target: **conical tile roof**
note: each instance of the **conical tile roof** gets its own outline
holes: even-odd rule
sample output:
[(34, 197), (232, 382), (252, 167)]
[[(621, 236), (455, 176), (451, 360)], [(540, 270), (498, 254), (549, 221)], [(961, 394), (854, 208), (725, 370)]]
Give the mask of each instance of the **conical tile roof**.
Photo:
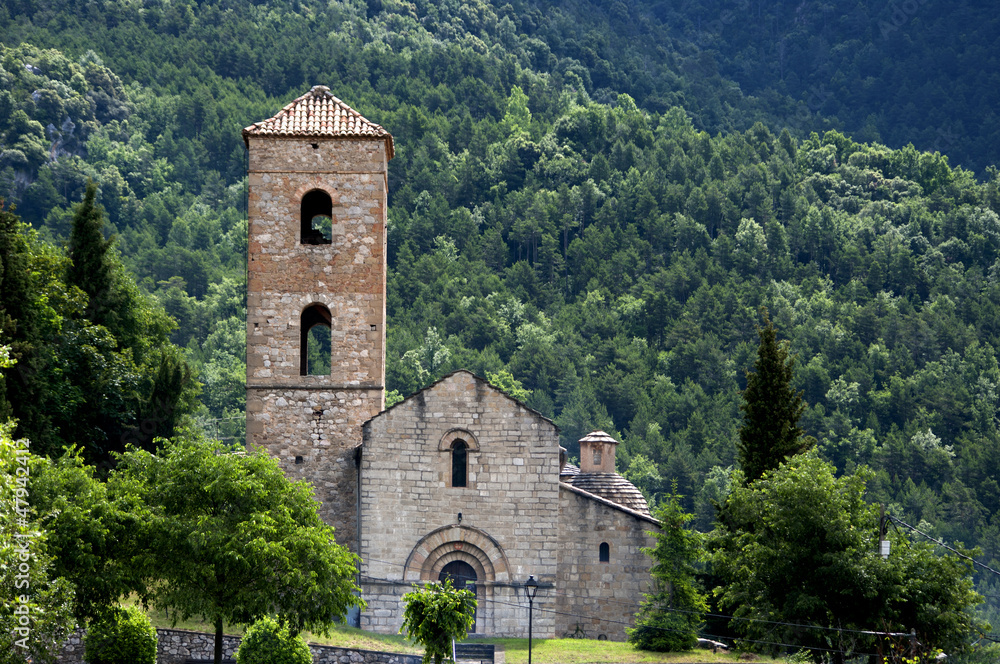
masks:
[(385, 140), (388, 160), (394, 157), (393, 137), (383, 127), (371, 122), (332, 94), (326, 86), (316, 85), (309, 92), (292, 101), (274, 116), (244, 128), (242, 133), (245, 141), (251, 136), (263, 136), (315, 138), (368, 138)]

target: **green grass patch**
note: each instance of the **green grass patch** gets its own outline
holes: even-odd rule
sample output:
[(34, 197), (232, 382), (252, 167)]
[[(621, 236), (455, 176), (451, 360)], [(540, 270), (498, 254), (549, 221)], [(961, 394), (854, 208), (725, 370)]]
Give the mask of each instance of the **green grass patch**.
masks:
[[(737, 653), (717, 654), (700, 649), (682, 653), (660, 653), (637, 650), (627, 643), (582, 639), (536, 639), (532, 642), (532, 664), (669, 664), (722, 663), (739, 661)], [(414, 654), (422, 654), (423, 650), (401, 635), (380, 634), (344, 626), (334, 626), (326, 636), (307, 632), (303, 634), (308, 642), (347, 648)], [(476, 641), (496, 644), (504, 649), (507, 664), (526, 664), (528, 660), (528, 640), (513, 638), (487, 638)], [(174, 622), (164, 612), (148, 609), (148, 613), (154, 626), (160, 628), (171, 628), (213, 633), (214, 629), (210, 623), (196, 619)], [(245, 630), (241, 626), (224, 624), (224, 634), (241, 636)], [(762, 663), (783, 661), (758, 656), (753, 661)]]
[[(692, 664), (696, 663), (733, 662), (739, 661), (737, 654), (714, 654), (710, 651), (701, 649), (680, 653), (661, 653), (638, 650), (626, 643), (585, 639), (534, 639), (532, 649), (532, 664), (636, 664), (649, 663)], [(504, 646), (507, 664), (526, 664), (528, 660), (528, 639), (482, 639), (486, 643), (493, 643)], [(753, 661), (762, 662), (770, 662), (775, 660), (759, 657)]]

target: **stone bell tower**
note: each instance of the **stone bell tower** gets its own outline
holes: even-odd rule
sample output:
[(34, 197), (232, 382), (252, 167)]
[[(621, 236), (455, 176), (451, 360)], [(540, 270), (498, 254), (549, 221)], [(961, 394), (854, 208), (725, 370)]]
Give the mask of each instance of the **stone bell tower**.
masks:
[(323, 518), (336, 528), (336, 541), (357, 552), (357, 480), (356, 449), (361, 442), (361, 424), (384, 408), (387, 163), (393, 156), (393, 136), (334, 97), (325, 86), (317, 86), (290, 103), (273, 117), (245, 128), (242, 133), (249, 152), (249, 225), (247, 319), (247, 446), (266, 448), (292, 479), (306, 479), (314, 485)]

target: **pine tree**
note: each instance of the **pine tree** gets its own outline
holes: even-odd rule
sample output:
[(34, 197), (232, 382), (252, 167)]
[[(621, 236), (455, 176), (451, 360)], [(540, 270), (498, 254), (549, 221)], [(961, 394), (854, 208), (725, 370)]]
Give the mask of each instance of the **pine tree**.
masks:
[(787, 341), (779, 343), (776, 338), (776, 331), (766, 309), (762, 309), (765, 326), (757, 328), (760, 340), (754, 372), (747, 372), (747, 386), (743, 393), (741, 409), (745, 417), (739, 433), (738, 452), (746, 483), (759, 479), (766, 471), (774, 469), (793, 455), (806, 451), (815, 443), (815, 439), (806, 435), (798, 422), (805, 408), (801, 392), (796, 392), (791, 386), (795, 358), (789, 358)]

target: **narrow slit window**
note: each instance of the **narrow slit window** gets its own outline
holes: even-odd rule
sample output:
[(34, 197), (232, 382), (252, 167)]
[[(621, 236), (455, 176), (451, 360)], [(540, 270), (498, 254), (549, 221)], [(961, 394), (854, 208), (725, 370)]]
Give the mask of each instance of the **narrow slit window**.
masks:
[(452, 487), (467, 487), (467, 470), (468, 448), (467, 444), (461, 440), (456, 440), (452, 446)]
[(595, 448), (593, 451), (593, 464), (596, 466), (600, 466), (602, 463), (602, 450), (599, 448)]
[(303, 196), (301, 206), (301, 244), (332, 244), (332, 200), (329, 194), (321, 190), (311, 190)]
[(599, 549), (599, 562), (610, 562), (610, 545), (606, 542), (601, 542)]
[(300, 360), (300, 375), (329, 375), (331, 371), (331, 316), (329, 311), (324, 305), (312, 305), (302, 313), (301, 328), (302, 332)]

